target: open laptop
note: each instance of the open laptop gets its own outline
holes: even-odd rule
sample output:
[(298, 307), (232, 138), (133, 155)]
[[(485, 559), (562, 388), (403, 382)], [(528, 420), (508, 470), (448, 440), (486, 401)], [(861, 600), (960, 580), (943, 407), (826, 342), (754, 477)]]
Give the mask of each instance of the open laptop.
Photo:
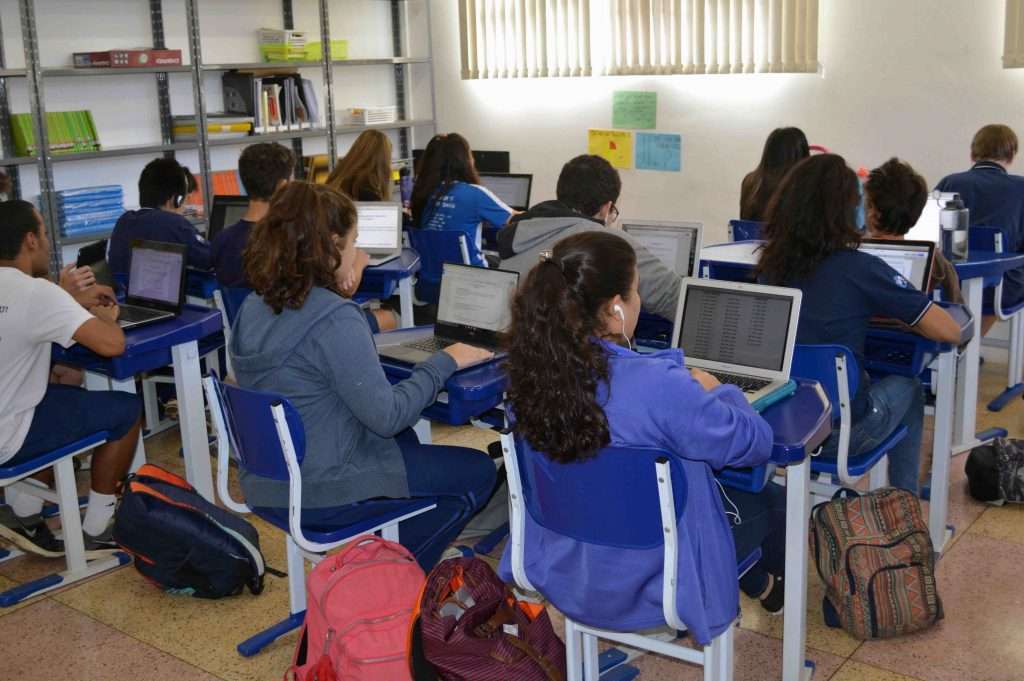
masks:
[(185, 300), (185, 269), (187, 245), (137, 240), (132, 243), (130, 251), (130, 270), (128, 288), (125, 302), (121, 305), (118, 323), (124, 329), (175, 317), (180, 313)]
[(702, 243), (702, 222), (666, 222), (639, 220), (623, 221), (622, 229), (651, 253), (662, 261), (667, 267), (683, 277), (697, 276), (696, 270)]
[(940, 243), (941, 236), (940, 215), (942, 208), (947, 202), (959, 197), (957, 193), (937, 192), (931, 193), (917, 222), (906, 234), (906, 239)]
[(400, 256), (402, 251), (402, 208), (400, 204), (388, 202), (355, 202), (358, 216), (358, 235), (355, 245), (368, 253), (370, 266), (381, 265)]
[(533, 178), (533, 174), (489, 173), (480, 173), (479, 177), (481, 185), (489, 190), (513, 210), (520, 211), (528, 211)]
[(930, 286), (932, 267), (936, 245), (934, 241), (863, 239), (859, 250), (873, 255), (883, 260), (920, 291), (927, 292)]
[(790, 372), (796, 337), (802, 295), (801, 290), (729, 281), (687, 278), (682, 282), (677, 311), (673, 346), (684, 349), (687, 367), (701, 369), (715, 376), (721, 383), (737, 385), (751, 403), (763, 402), (775, 393), (791, 389)]
[(227, 226), (235, 225), (245, 214), (248, 208), (249, 200), (247, 196), (221, 195), (213, 196), (207, 239), (211, 240)]
[(382, 356), (414, 364), (424, 361), (436, 352), (450, 345), (461, 342), (495, 351), (499, 349), (499, 334), (507, 330), (511, 322), (511, 301), (518, 285), (519, 276), (518, 272), (449, 263), (444, 263), (440, 288), (437, 318), (432, 335), (392, 345), (380, 345), (377, 352)]

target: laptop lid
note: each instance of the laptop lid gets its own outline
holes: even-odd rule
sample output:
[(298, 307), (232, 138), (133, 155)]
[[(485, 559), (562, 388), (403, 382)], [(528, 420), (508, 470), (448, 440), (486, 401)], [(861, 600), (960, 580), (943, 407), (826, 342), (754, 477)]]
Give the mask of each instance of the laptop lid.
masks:
[(498, 344), (499, 334), (507, 330), (511, 323), (511, 302), (518, 285), (519, 276), (517, 272), (451, 263), (444, 263), (441, 281), (435, 335), (469, 343), (483, 343), (492, 347)]
[(796, 338), (802, 293), (796, 289), (727, 281), (687, 278), (682, 281), (677, 310), (673, 346), (684, 349), (687, 366), (734, 373), (772, 380), (788, 380)]
[(940, 212), (945, 203), (959, 196), (955, 193), (935, 191), (931, 193), (917, 222), (906, 234), (906, 238), (911, 240), (928, 241), (935, 243), (940, 243), (941, 234), (940, 219)]
[(863, 239), (858, 249), (875, 256), (883, 260), (920, 291), (926, 292), (929, 287), (936, 244), (931, 241), (904, 241), (872, 239)]
[(401, 243), (402, 215), (402, 208), (400, 204), (388, 202), (358, 202), (354, 204), (357, 210), (358, 230), (356, 245), (372, 255), (385, 255), (393, 253), (399, 250)]
[(695, 269), (698, 265), (702, 241), (702, 222), (667, 222), (640, 220), (623, 221), (622, 229), (681, 277), (693, 277), (698, 275)]
[(185, 299), (185, 279), (187, 247), (183, 244), (136, 240), (132, 242), (130, 253), (129, 283), (126, 298), (128, 304), (152, 308), (179, 314)]
[(529, 204), (533, 178), (533, 174), (489, 173), (479, 173), (480, 184), (489, 190), (513, 210), (524, 211), (529, 208)]
[[(472, 153), (474, 160), (474, 165), (478, 172), (487, 173), (506, 173), (510, 172), (510, 151), (498, 151), (478, 150), (474, 149)], [(424, 152), (424, 149), (413, 149), (413, 158), (414, 168), (418, 168), (419, 162)]]
[(214, 195), (207, 237), (210, 241), (227, 226), (235, 224), (242, 219), (248, 208), (249, 201), (247, 196), (222, 195)]

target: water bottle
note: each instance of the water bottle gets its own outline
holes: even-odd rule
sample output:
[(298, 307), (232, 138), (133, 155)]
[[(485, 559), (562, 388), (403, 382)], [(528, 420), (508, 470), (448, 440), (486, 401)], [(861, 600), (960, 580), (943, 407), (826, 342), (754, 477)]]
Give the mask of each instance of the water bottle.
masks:
[(944, 204), (940, 212), (940, 218), (942, 249), (943, 254), (950, 260), (965, 260), (968, 256), (968, 243), (969, 211), (958, 196)]

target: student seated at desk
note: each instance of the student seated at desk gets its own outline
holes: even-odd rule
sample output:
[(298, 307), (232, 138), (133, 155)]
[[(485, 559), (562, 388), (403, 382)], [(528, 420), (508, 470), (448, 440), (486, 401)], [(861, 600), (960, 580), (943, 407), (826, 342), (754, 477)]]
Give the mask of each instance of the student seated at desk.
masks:
[[(591, 231), (605, 231), (613, 227), (618, 217), (616, 205), (622, 189), (620, 174), (607, 160), (595, 155), (582, 155), (572, 159), (563, 166), (557, 182), (556, 200), (535, 205), (527, 212), (514, 216), (510, 224), (497, 234), (502, 268), (518, 271), (523, 279), (534, 266), (540, 253), (552, 249), (559, 240), (574, 234)], [(625, 232), (617, 229), (618, 234), (633, 247), (638, 263), (640, 299), (645, 310), (670, 320), (675, 317), (681, 278)]]
[[(853, 424), (849, 447), (851, 457), (871, 449), (901, 424), (907, 427), (908, 435), (888, 453), (889, 484), (917, 493), (924, 403), (921, 385), (917, 378), (889, 375), (873, 383), (863, 370), (865, 339), (871, 317), (891, 317), (913, 327), (921, 335), (941, 342), (958, 343), (961, 330), (948, 313), (915, 288), (881, 259), (857, 250), (862, 237), (854, 222), (859, 199), (858, 178), (839, 155), (825, 154), (808, 158), (792, 168), (777, 191), (768, 210), (769, 218), (764, 230), (766, 240), (757, 271), (763, 283), (800, 288), (803, 294), (797, 340), (801, 344), (838, 344), (846, 347), (855, 355), (862, 369), (860, 388), (852, 403)], [(835, 433), (824, 445), (825, 455), (834, 457), (839, 443)]]
[[(1003, 245), (1005, 252), (1024, 252), (1024, 176), (1009, 174), (1008, 169), (1017, 155), (1019, 143), (1016, 133), (1008, 126), (992, 124), (982, 127), (975, 135), (971, 144), (971, 160), (973, 164), (970, 170), (945, 177), (936, 187), (937, 192), (957, 192), (970, 212), (970, 225), (1002, 228), (1007, 240)], [(1007, 308), (1014, 307), (1024, 301), (1024, 267), (1005, 272), (1003, 280), (1002, 307)], [(982, 318), (982, 334), (986, 334), (998, 318), (993, 314)], [(991, 303), (994, 289), (987, 289), (985, 293), (987, 303)]]
[[(869, 236), (874, 239), (903, 240), (908, 231), (916, 224), (928, 199), (929, 194), (925, 180), (908, 163), (893, 158), (871, 171), (864, 186), (867, 228)], [(959, 279), (954, 266), (945, 257), (939, 248), (934, 251), (934, 262), (931, 275), (931, 287), (927, 293), (941, 287), (944, 300), (960, 304), (964, 303), (959, 284)]]
[[(414, 553), (424, 569), (429, 570), (472, 517), (487, 502), (495, 482), (495, 468), (486, 453), (459, 447), (420, 445), (412, 429), (422, 410), (434, 402), (445, 381), (460, 367), (491, 356), (489, 352), (461, 344), (452, 345), (414, 368), (409, 378), (393, 386), (384, 375), (365, 316), (358, 305), (338, 294), (338, 281), (343, 281), (352, 267), (357, 229), (355, 208), (347, 197), (328, 187), (299, 181), (290, 183), (272, 197), (268, 215), (255, 226), (245, 253), (246, 273), (256, 292), (246, 298), (236, 319), (230, 349), (235, 375), (240, 386), (279, 393), (290, 399), (302, 417), (306, 435), (306, 454), (302, 463), (304, 519), (321, 524), (346, 524), (345, 505), (372, 498), (437, 497), (437, 509), (402, 523), (400, 540)], [(250, 507), (287, 508), (288, 484), (243, 473), (241, 484)]]
[(365, 130), (358, 136), (346, 155), (339, 159), (326, 184), (354, 200), (371, 202), (390, 201), (393, 187), (391, 162), (392, 148), (390, 140), (386, 134), (378, 130)]
[[(722, 489), (712, 470), (761, 464), (769, 460), (773, 439), (771, 427), (751, 407), (738, 387), (720, 385), (714, 377), (700, 370), (687, 370), (683, 353), (676, 349), (640, 355), (629, 348), (640, 310), (636, 256), (624, 238), (607, 231), (591, 231), (564, 238), (530, 272), (514, 300), (508, 353), (509, 399), (515, 431), (533, 450), (557, 463), (583, 462), (608, 445), (659, 448), (677, 456), (686, 474), (686, 510), (680, 522), (679, 539), (691, 549), (679, 551), (679, 612), (700, 641), (717, 635), (735, 619), (738, 608), (736, 556), (745, 557), (761, 546), (764, 556), (740, 582), (741, 589), (773, 614), (782, 611), (784, 590), (785, 500), (783, 489), (771, 482), (760, 495)], [(588, 583), (588, 593), (603, 592), (608, 597), (578, 604), (597, 621), (614, 616), (633, 630), (663, 624), (660, 583), (663, 556), (660, 547), (643, 553), (596, 546), (553, 533), (535, 524), (527, 513), (525, 561), (531, 581), (542, 593), (549, 589), (565, 594), (580, 593), (575, 584)], [(601, 574), (616, 575), (615, 583), (594, 586), (590, 566), (601, 565)], [(508, 546), (501, 562), (502, 577), (511, 579)]]
[(465, 138), (456, 133), (433, 136), (428, 144), (418, 165), (411, 203), (413, 224), (420, 229), (454, 230), (465, 232), (471, 265), (488, 266), (482, 250), (482, 223), (486, 222), (499, 227), (505, 225), (515, 212), (488, 189), (480, 184), (470, 147)]
[[(108, 431), (108, 442), (93, 450), (89, 502), (82, 525), (87, 553), (103, 552), (117, 549), (111, 538), (116, 486), (127, 472), (135, 452), (141, 421), (139, 399), (126, 392), (87, 391), (79, 387), (48, 383), (53, 342), (67, 348), (76, 342), (103, 356), (116, 356), (124, 351), (125, 337), (117, 322), (118, 309), (111, 290), (96, 284), (79, 298), (92, 304), (89, 310), (59, 286), (47, 280), (51, 248), (41, 216), (29, 202), (13, 200), (0, 203), (0, 405), (0, 465), (14, 465), (59, 448), (98, 431)], [(56, 539), (40, 515), (44, 500), (9, 487), (4, 490), (6, 506), (0, 507), (0, 535), (23, 549), (45, 556), (63, 556), (63, 543)], [(53, 481), (51, 468), (34, 477), (45, 483)]]
[(126, 211), (118, 220), (110, 237), (108, 249), (108, 261), (113, 274), (128, 275), (131, 243), (136, 240), (148, 240), (187, 245), (186, 263), (188, 267), (200, 270), (208, 270), (210, 266), (210, 248), (208, 242), (181, 213), (185, 199), (194, 183), (191, 173), (174, 159), (158, 158), (148, 163), (141, 173), (138, 186), (141, 209)]
[(763, 221), (767, 220), (767, 207), (776, 189), (790, 168), (810, 155), (807, 137), (798, 127), (776, 128), (766, 140), (759, 165), (751, 172), (744, 177), (741, 185), (740, 216), (742, 220)]

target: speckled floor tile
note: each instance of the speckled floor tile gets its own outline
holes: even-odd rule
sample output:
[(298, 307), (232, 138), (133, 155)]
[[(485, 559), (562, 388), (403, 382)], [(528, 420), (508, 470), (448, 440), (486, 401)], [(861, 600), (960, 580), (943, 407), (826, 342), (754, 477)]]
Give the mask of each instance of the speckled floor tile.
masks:
[(860, 663), (850, 661), (845, 663), (830, 681), (920, 681), (913, 677), (898, 674)]
[(978, 431), (993, 427), (1002, 427), (1007, 429), (1010, 437), (1024, 437), (1024, 400), (1018, 398), (1010, 402), (999, 412), (988, 412), (986, 404), (1006, 388), (1006, 367), (1005, 363), (987, 362), (981, 368), (979, 386), (979, 395), (977, 413), (977, 427)]
[(1024, 547), (969, 532), (941, 560), (938, 567), (938, 587), (943, 601), (946, 618), (933, 628), (918, 634), (890, 640), (866, 642), (857, 650), (852, 659), (894, 672), (913, 676), (924, 681), (1020, 681), (1024, 632), (1020, 625), (1024, 604), (1024, 597), (1018, 590), (1006, 587), (1019, 582), (1020, 566), (1024, 561)]
[(1001, 507), (988, 507), (985, 511), (970, 528), (969, 533), (983, 535), (990, 538), (1017, 544), (1024, 544), (1024, 506), (1014, 504)]
[[(991, 508), (988, 504), (974, 500), (968, 493), (966, 474), (963, 469), (968, 454), (964, 453), (952, 458), (950, 469), (949, 509), (947, 524), (952, 525), (955, 530), (952, 540), (947, 551), (962, 537), (974, 527), (986, 511)], [(922, 505), (924, 517), (928, 517), (928, 502), (923, 500)]]

